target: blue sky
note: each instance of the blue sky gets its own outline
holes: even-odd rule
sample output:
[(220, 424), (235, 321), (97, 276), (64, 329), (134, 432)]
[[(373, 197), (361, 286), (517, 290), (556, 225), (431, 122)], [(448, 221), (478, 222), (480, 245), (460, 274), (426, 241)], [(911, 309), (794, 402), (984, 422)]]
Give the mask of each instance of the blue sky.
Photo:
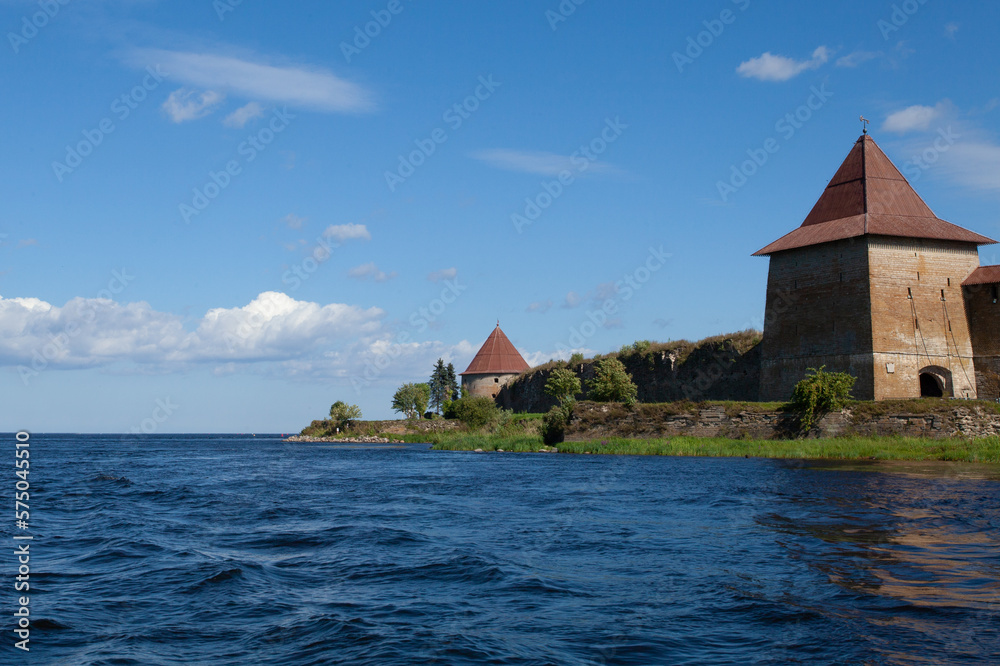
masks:
[[(227, 0), (0, 0), (3, 152), (0, 176), (0, 430), (95, 432), (290, 432), (323, 415), (337, 398), (359, 404), (367, 418), (391, 417), (390, 398), (399, 383), (425, 380), (439, 356), (463, 370), (497, 321), (530, 363), (578, 351), (607, 352), (638, 339), (692, 339), (761, 325), (768, 260), (749, 255), (800, 224), (869, 119), (871, 133), (940, 217), (1000, 239), (1000, 100), (996, 36), (1000, 9), (989, 3), (940, 1), (807, 3), (720, 0), (704, 3), (587, 0), (457, 3), (397, 1), (271, 3)], [(984, 247), (982, 263), (998, 263), (996, 249)]]

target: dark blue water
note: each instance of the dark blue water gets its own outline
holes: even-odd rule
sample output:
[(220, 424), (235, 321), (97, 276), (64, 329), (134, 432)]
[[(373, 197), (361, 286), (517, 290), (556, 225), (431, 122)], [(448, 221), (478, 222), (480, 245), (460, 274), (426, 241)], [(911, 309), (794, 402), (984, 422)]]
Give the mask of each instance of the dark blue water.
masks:
[[(1000, 470), (984, 466), (876, 464), (848, 467), (765, 460), (430, 452), (425, 447), (371, 448), (284, 444), (276, 438), (43, 436), (32, 438), (31, 653), (13, 649), (12, 621), (5, 620), (0, 658), (5, 663), (64, 664), (787, 664), (999, 663), (1000, 659)], [(2, 615), (9, 619), (15, 592), (5, 583)], [(3, 543), (12, 545), (12, 516), (1, 523)], [(8, 576), (17, 566), (11, 554), (0, 556), (0, 565)]]

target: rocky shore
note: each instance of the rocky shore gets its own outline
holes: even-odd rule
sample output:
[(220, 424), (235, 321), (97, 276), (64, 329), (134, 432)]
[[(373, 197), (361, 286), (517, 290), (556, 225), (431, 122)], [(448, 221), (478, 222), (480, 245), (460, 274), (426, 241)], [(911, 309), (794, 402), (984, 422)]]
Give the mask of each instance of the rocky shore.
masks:
[(282, 441), (288, 442), (309, 443), (348, 443), (371, 444), (401, 444), (406, 443), (401, 440), (394, 440), (382, 437), (372, 436), (348, 437), (341, 438), (327, 437), (317, 437), (302, 435), (295, 435), (286, 438)]

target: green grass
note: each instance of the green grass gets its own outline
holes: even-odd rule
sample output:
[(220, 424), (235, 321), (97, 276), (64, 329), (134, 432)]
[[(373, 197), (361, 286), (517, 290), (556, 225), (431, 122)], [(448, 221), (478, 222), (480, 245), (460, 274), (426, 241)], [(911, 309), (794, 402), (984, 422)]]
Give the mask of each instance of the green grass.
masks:
[[(989, 463), (1000, 463), (1000, 437), (971, 440), (955, 438), (941, 440), (895, 437), (853, 437), (806, 440), (734, 440), (718, 438), (674, 437), (662, 439), (611, 439), (561, 443), (556, 446), (559, 453), (580, 453), (626, 455), (657, 455), (723, 457), (750, 457), (858, 460), (935, 460)], [(523, 452), (537, 451), (545, 448), (540, 437), (529, 435), (504, 437), (469, 433), (443, 433), (435, 436), (434, 449), (455, 451), (496, 450)], [(428, 438), (406, 435), (407, 441), (426, 442)]]

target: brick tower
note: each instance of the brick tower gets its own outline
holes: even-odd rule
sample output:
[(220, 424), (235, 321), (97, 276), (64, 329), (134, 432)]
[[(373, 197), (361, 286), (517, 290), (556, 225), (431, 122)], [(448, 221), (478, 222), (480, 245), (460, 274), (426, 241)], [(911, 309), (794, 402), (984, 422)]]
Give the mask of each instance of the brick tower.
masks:
[(861, 136), (801, 226), (753, 255), (770, 257), (762, 348), (760, 400), (787, 400), (808, 367), (826, 366), (829, 371), (847, 371), (858, 378), (852, 395), (863, 400), (936, 396), (976, 398), (977, 389), (973, 347), (962, 284), (979, 269), (978, 246), (996, 241), (939, 219), (930, 209), (867, 133)]
[(529, 368), (523, 358), (500, 328), (498, 321), (497, 326), (487, 339), (465, 372), (461, 373), (463, 387), (467, 388), (470, 396), (481, 396), (495, 398), (501, 388), (508, 381)]

